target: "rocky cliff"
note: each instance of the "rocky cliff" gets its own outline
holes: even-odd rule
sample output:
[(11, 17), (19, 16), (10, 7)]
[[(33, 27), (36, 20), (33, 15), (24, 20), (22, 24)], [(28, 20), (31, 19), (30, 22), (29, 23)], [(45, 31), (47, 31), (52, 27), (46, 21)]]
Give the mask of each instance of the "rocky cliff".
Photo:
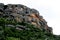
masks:
[[(42, 17), (44, 16), (41, 16), (39, 12), (35, 9), (32, 9), (26, 6), (19, 4), (11, 4), (5, 5), (2, 3), (0, 3), (0, 18), (6, 18), (4, 19), (8, 20), (12, 21), (10, 20), (14, 21), (15, 20), (17, 22), (24, 22), (35, 25), (37, 28), (42, 28), (48, 31), (48, 32), (52, 32), (52, 28), (48, 26), (46, 20)], [(9, 25), (11, 26), (10, 23)]]
[(52, 28), (48, 26), (46, 20), (42, 17), (44, 16), (41, 16), (39, 12), (35, 9), (32, 9), (26, 6), (19, 4), (9, 4), (5, 5), (2, 3), (0, 3), (0, 40), (60, 40), (60, 36), (58, 35), (54, 35), (52, 32)]

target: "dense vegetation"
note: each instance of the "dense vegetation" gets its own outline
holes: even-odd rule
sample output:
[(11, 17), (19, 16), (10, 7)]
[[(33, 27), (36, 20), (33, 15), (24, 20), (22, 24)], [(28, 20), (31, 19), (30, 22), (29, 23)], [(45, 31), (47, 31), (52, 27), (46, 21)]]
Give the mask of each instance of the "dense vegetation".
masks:
[[(15, 20), (11, 21), (12, 20), (7, 20), (4, 18), (0, 18), (0, 40), (60, 40), (60, 36), (57, 36), (50, 33), (43, 29), (39, 29), (34, 26), (34, 25), (23, 22), (16, 22)], [(15, 28), (17, 27), (8, 27), (4, 25), (9, 25), (7, 24), (11, 24), (15, 26), (19, 24), (20, 25), (26, 26), (26, 28), (29, 28), (27, 29), (19, 30)]]

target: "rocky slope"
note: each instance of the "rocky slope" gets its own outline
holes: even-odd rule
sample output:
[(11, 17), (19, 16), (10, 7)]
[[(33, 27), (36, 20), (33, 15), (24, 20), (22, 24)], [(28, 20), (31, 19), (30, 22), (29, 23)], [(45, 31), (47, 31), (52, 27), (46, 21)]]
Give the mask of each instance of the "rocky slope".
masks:
[[(33, 24), (34, 25), (38, 27), (36, 28), (43, 28), (47, 30), (48, 32), (52, 32), (52, 28), (48, 26), (46, 20), (45, 22), (45, 18), (44, 20), (43, 18), (40, 14), (39, 16), (39, 12), (37, 10), (29, 8), (23, 5), (19, 4), (15, 5), (17, 4), (11, 4), (5, 5), (2, 3), (0, 3), (0, 18), (5, 18), (6, 20), (10, 20), (14, 21), (15, 20), (18, 22), (23, 22), (23, 21), (27, 23)], [(11, 26), (11, 25), (10, 24), (10, 26)]]
[(32, 9), (26, 6), (19, 4), (9, 4), (5, 5), (2, 3), (0, 3), (0, 40), (60, 40), (60, 36), (56, 35), (53, 34), (52, 29), (52, 28), (48, 26), (46, 21), (40, 14), (36, 9)]

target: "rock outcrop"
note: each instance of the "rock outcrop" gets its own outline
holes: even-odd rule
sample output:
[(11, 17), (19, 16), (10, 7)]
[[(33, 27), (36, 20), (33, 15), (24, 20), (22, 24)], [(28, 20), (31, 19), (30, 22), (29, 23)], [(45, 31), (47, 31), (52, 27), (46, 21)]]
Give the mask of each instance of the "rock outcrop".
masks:
[[(0, 18), (6, 18), (6, 20), (12, 20), (13, 21), (13, 20), (16, 20), (16, 22), (26, 22), (26, 23), (29, 23), (35, 25), (37, 28), (42, 28), (48, 31), (48, 32), (52, 32), (52, 28), (48, 26), (46, 20), (39, 13), (36, 9), (31, 9), (31, 8), (26, 7), (26, 6), (20, 4), (8, 4), (8, 5), (4, 5), (4, 4), (0, 3)], [(13, 26), (14, 27), (13, 25), (10, 25), (10, 26)], [(18, 30), (19, 28), (17, 28)], [(23, 27), (23, 28), (25, 28)], [(9, 25), (8, 25), (9, 26)]]

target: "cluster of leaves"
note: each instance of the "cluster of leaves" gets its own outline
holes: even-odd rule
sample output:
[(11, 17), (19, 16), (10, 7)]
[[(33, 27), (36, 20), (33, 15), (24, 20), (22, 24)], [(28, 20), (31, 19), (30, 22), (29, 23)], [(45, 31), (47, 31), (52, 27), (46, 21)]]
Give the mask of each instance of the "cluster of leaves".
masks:
[[(17, 23), (16, 21), (11, 21), (7, 20), (4, 18), (0, 18), (0, 40), (60, 40), (60, 36), (57, 36), (47, 32), (47, 31), (43, 29), (39, 29), (34, 26), (34, 25), (23, 22), (19, 23), (21, 22)], [(5, 24), (9, 24), (18, 25), (16, 24), (22, 25), (27, 27), (25, 28), (29, 28), (31, 30), (24, 29), (26, 30), (18, 30), (14, 27), (9, 27), (5, 26)]]

